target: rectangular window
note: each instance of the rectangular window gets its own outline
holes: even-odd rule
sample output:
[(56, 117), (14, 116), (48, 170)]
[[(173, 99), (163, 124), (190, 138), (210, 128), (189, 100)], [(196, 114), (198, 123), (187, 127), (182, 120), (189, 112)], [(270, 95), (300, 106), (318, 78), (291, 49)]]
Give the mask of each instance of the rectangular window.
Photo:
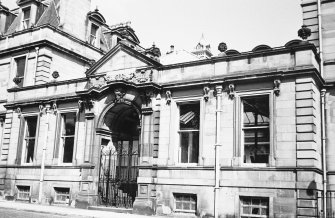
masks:
[(24, 29), (26, 29), (30, 27), (30, 20), (31, 8), (29, 7), (25, 8), (21, 11), (23, 12), (22, 27)]
[(242, 98), (243, 118), (242, 130), (243, 134), (244, 154), (244, 163), (269, 163), (270, 143), (270, 120), (269, 99), (269, 95), (263, 96), (255, 96)]
[(55, 195), (55, 202), (58, 203), (68, 203), (70, 198), (70, 188), (64, 188), (58, 187), (54, 187)]
[(269, 199), (267, 198), (247, 197), (241, 197), (240, 200), (240, 208), (241, 218), (251, 218), (249, 217), (258, 218), (265, 218), (269, 217)]
[(197, 203), (197, 196), (194, 194), (175, 193), (174, 195), (175, 201), (175, 211), (192, 213), (196, 213)]
[(17, 186), (17, 199), (22, 200), (29, 200), (30, 194), (30, 186)]
[(62, 162), (65, 163), (72, 163), (73, 155), (74, 143), (75, 135), (76, 117), (76, 113), (67, 113), (61, 115), (62, 122), (61, 129), (61, 134), (62, 154)]
[(200, 102), (191, 102), (193, 103), (181, 104), (179, 106), (179, 113), (180, 111), (179, 120), (179, 136), (180, 140), (179, 155), (179, 159), (181, 163), (198, 163), (199, 147), (199, 138), (200, 116)]
[(92, 23), (91, 27), (90, 38), (90, 44), (95, 45), (96, 45), (97, 39), (97, 34), (99, 27), (96, 25)]
[(26, 66), (26, 56), (22, 56), (14, 59), (15, 63), (16, 74), (15, 75), (16, 78), (15, 79), (16, 81), (15, 82), (18, 87), (22, 87), (23, 85), (24, 77)]
[(25, 117), (25, 132), (24, 141), (25, 145), (24, 160), (25, 163), (32, 163), (34, 158), (35, 145), (37, 128), (37, 123), (38, 117), (36, 116)]

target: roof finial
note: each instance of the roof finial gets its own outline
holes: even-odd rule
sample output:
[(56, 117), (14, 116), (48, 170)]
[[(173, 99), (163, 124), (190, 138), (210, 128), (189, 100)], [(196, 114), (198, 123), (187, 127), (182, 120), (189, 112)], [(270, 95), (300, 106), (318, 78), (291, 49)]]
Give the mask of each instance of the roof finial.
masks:
[(96, 7), (95, 11), (99, 11), (98, 6), (97, 4)]

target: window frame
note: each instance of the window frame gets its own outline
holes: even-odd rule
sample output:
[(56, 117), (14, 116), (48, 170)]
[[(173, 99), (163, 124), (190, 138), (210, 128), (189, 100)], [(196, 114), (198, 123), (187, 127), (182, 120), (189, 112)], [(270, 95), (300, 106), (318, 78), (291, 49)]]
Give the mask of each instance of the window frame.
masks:
[[(25, 6), (27, 7), (23, 7), (22, 10), (22, 15), (21, 26), (22, 30), (25, 30), (30, 28), (31, 24), (31, 18), (32, 12), (31, 8), (32, 10), (31, 6)], [(29, 8), (29, 18), (27, 19), (24, 18), (25, 12), (26, 11), (28, 10)], [(28, 23), (25, 22), (29, 21), (28, 22)], [(26, 27), (24, 26), (27, 25)]]
[[(89, 44), (98, 48), (100, 47), (100, 42), (101, 36), (100, 38), (101, 34), (100, 33), (101, 29), (101, 25), (98, 24), (98, 23), (91, 20), (89, 21), (88, 36), (88, 42)], [(94, 41), (94, 43), (92, 43), (91, 39), (93, 35), (91, 34), (92, 32), (92, 28), (93, 26), (97, 27), (96, 34)]]
[[(248, 217), (265, 218), (269, 218), (271, 213), (272, 207), (271, 208), (272, 200), (270, 197), (264, 196), (250, 196), (240, 195), (239, 198), (239, 217)], [(243, 202), (242, 204), (243, 199), (250, 199), (251, 202), (253, 198), (254, 199), (258, 199), (267, 200), (268, 205), (266, 206), (268, 207), (261, 206), (263, 205), (258, 205), (257, 209), (258, 208), (267, 208), (267, 215), (257, 215), (247, 214), (243, 214)], [(255, 206), (253, 205), (249, 204), (252, 206)]]
[(15, 56), (12, 57), (12, 72), (13, 78), (12, 80), (16, 77), (18, 77), (18, 65), (16, 60), (20, 58), (25, 57), (25, 63), (23, 76), (19, 78), (22, 78), (22, 84), (21, 86), (14, 83), (14, 81), (12, 81), (15, 86), (20, 88), (25, 87), (26, 79), (27, 76), (28, 62), (29, 57), (28, 53), (24, 53), (26, 54), (23, 54)]
[[(54, 195), (54, 202), (60, 204), (67, 204), (69, 203), (65, 200), (66, 201), (61, 201), (57, 200), (57, 196), (68, 196), (69, 198), (69, 202), (71, 198), (71, 188), (69, 187), (65, 187), (55, 186), (53, 187)], [(67, 189), (69, 190), (68, 195), (64, 194), (58, 194), (56, 190), (57, 189)]]
[[(172, 152), (174, 153), (169, 155), (173, 156), (172, 160), (173, 158), (174, 165), (181, 166), (197, 166), (201, 165), (203, 142), (203, 135), (204, 113), (203, 115), (204, 107), (204, 101), (202, 97), (203, 96), (198, 96), (194, 97), (190, 96), (192, 97), (188, 97), (176, 98), (172, 99), (171, 104), (172, 108), (171, 109), (171, 128), (172, 132), (170, 132), (171, 136), (174, 140), (173, 140), (175, 147)], [(180, 116), (180, 109), (179, 105), (187, 104), (191, 104), (193, 103), (199, 103), (199, 117), (200, 123), (198, 132), (199, 134), (198, 157), (198, 161), (195, 163), (182, 163), (181, 160), (181, 150), (180, 133), (180, 126), (179, 122)]]
[[(197, 213), (198, 202), (198, 198), (197, 194), (193, 193), (184, 193), (174, 192), (172, 193), (173, 195), (173, 211), (178, 213), (195, 214)], [(195, 210), (189, 210), (181, 209), (177, 209), (177, 196), (194, 196), (196, 200), (195, 201)]]
[[(22, 201), (29, 201), (29, 200), (31, 196), (31, 190), (32, 190), (30, 185), (16, 185), (16, 192), (17, 190), (16, 194), (17, 193), (16, 197), (17, 195), (16, 199)], [(28, 198), (22, 198), (18, 197), (20, 196), (20, 188), (18, 187), (29, 187), (29, 192)], [(27, 193), (28, 193), (28, 192), (24, 192)]]
[[(22, 139), (22, 144), (21, 165), (33, 165), (35, 162), (36, 156), (36, 150), (38, 145), (38, 141), (40, 126), (40, 117), (38, 113), (33, 113), (31, 114), (27, 114), (23, 115), (24, 122), (23, 123), (24, 127), (23, 128), (23, 135), (21, 135)], [(28, 151), (27, 144), (27, 129), (28, 127), (27, 122), (27, 118), (30, 117), (36, 117), (37, 119), (36, 124), (35, 140), (34, 145), (33, 158), (32, 162), (26, 162), (27, 154), (27, 149)]]
[[(77, 146), (77, 142), (78, 126), (79, 114), (78, 110), (66, 110), (62, 111), (59, 111), (58, 117), (59, 121), (59, 125), (57, 129), (58, 132), (57, 137), (59, 138), (58, 141), (58, 165), (68, 166), (72, 166), (74, 163), (76, 152)], [(71, 114), (71, 113), (75, 114), (75, 131), (73, 137), (73, 144), (72, 161), (70, 162), (63, 162), (64, 148), (64, 146), (63, 141), (64, 143), (63, 136), (63, 126), (64, 122), (63, 115), (66, 114)]]
[[(264, 91), (259, 91), (241, 92), (236, 94), (238, 107), (237, 108), (238, 119), (236, 120), (237, 124), (237, 136), (238, 146), (240, 161), (240, 166), (249, 167), (269, 167), (274, 165), (274, 154), (273, 156), (274, 150), (274, 139), (273, 135), (274, 121), (274, 94), (273, 90), (262, 90)], [(244, 130), (243, 115), (244, 111), (243, 102), (243, 98), (257, 97), (259, 96), (268, 96), (269, 100), (269, 152), (268, 163), (244, 163)]]

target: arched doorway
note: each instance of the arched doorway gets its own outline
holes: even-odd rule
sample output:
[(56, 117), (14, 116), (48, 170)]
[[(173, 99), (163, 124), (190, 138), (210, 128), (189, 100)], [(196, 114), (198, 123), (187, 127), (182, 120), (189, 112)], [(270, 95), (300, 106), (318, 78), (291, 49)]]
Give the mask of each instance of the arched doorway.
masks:
[(127, 103), (112, 104), (102, 118), (104, 133), (101, 137), (101, 150), (99, 176), (99, 190), (100, 204), (108, 206), (131, 208), (137, 194), (138, 161), (140, 148), (139, 139), (140, 129), (139, 131), (140, 119), (140, 115), (135, 106)]

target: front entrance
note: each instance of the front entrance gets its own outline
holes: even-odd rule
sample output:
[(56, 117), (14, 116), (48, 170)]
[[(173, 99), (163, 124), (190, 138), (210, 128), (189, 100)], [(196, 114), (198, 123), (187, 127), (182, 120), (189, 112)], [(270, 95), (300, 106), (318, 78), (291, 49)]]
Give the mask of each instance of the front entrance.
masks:
[(139, 141), (139, 116), (137, 111), (130, 105), (121, 103), (111, 108), (107, 113), (105, 117), (105, 125), (109, 128), (110, 134), (101, 137), (101, 151), (99, 177), (99, 190), (100, 204), (102, 205), (125, 208), (132, 208), (134, 200), (137, 195), (137, 188), (138, 166), (140, 146)]

